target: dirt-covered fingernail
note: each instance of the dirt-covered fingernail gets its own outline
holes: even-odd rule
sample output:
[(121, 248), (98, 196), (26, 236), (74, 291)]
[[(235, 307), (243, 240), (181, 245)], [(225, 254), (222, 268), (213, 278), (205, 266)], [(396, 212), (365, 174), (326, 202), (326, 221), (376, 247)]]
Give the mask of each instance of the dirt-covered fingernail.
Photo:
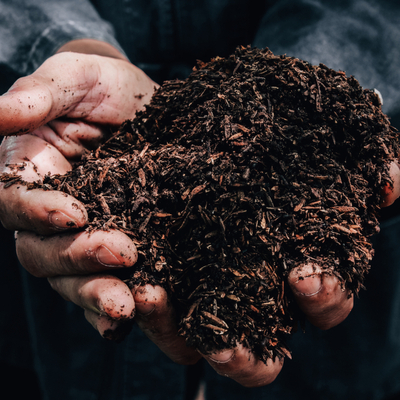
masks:
[(100, 263), (106, 266), (113, 266), (111, 267), (117, 266), (121, 266), (122, 264), (120, 260), (106, 247), (106, 246), (103, 245), (99, 246), (96, 252), (96, 257), (99, 263)]
[(305, 296), (312, 296), (317, 294), (322, 290), (323, 278), (323, 272), (321, 268), (318, 264), (314, 263), (307, 263), (299, 266), (293, 269), (289, 274), (288, 278), (288, 282), (291, 288), (295, 294)]
[(218, 363), (220, 364), (229, 362), (233, 357), (235, 352), (234, 351), (233, 349), (229, 349), (217, 353), (213, 353), (209, 355), (208, 356), (209, 360), (214, 361), (212, 362)]
[(312, 296), (320, 292), (322, 288), (322, 277), (319, 273), (303, 277), (299, 277), (297, 281), (294, 284), (293, 289), (300, 295), (308, 296)]
[(66, 214), (60, 211), (56, 210), (55, 211), (51, 211), (49, 214), (49, 221), (55, 229), (62, 230), (69, 229), (75, 227), (77, 227), (77, 222), (72, 218)]

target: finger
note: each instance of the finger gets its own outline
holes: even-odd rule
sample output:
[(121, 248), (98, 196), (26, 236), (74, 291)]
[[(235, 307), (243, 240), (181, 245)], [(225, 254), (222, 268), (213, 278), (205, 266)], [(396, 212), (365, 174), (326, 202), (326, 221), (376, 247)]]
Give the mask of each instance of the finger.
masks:
[(109, 275), (90, 275), (88, 276), (65, 276), (51, 277), (48, 280), (52, 288), (60, 294), (65, 300), (70, 301), (86, 310), (89, 310), (101, 316), (106, 316), (115, 320), (126, 319), (133, 318), (134, 310), (134, 302), (132, 294), (126, 284), (116, 277)]
[(239, 344), (236, 348), (209, 355), (204, 355), (205, 358), (212, 367), (221, 375), (226, 376), (246, 387), (258, 387), (266, 385), (273, 382), (283, 367), (283, 359), (275, 358), (275, 360), (269, 359), (265, 363), (258, 359), (250, 350), (245, 348)]
[(72, 120), (58, 120), (60, 119), (51, 121), (47, 124), (35, 130), (32, 134), (39, 137), (56, 148), (66, 159), (76, 159), (82, 156), (87, 149), (96, 149), (107, 135), (106, 132), (111, 130), (96, 125)]
[(53, 146), (39, 137), (32, 135), (26, 135), (18, 137), (12, 137), (4, 138), (0, 148), (0, 172), (5, 173), (17, 172), (25, 181), (36, 181), (46, 174), (63, 174), (71, 169), (71, 165), (61, 153)]
[(103, 338), (117, 342), (121, 342), (129, 333), (133, 325), (134, 319), (122, 320), (116, 320), (111, 318), (106, 315), (100, 315), (93, 311), (89, 310), (85, 310), (85, 317), (88, 322), (98, 331)]
[(31, 75), (19, 79), (6, 94), (0, 97), (0, 118), (2, 122), (0, 134), (4, 135), (19, 134), (30, 132), (49, 122), (62, 116), (81, 119), (102, 124), (120, 125), (125, 119), (134, 117), (136, 111), (142, 108), (149, 100), (154, 91), (155, 84), (139, 69), (126, 61), (106, 57), (66, 52), (54, 55), (48, 59)]
[(145, 285), (133, 289), (132, 292), (134, 296), (136, 311), (135, 319), (138, 325), (145, 334), (169, 357), (175, 362), (188, 365), (197, 362), (201, 357), (199, 353), (194, 349), (187, 346), (184, 338), (179, 336), (175, 314), (171, 304), (169, 303), (166, 291), (159, 286)]
[[(34, 231), (41, 234), (48, 234), (62, 230), (73, 228), (82, 228), (87, 222), (87, 213), (85, 207), (73, 197), (64, 193), (56, 191), (28, 190), (25, 185), (15, 184), (5, 188), (5, 184), (0, 184), (0, 218), (5, 228), (12, 230), (25, 230)], [(57, 149), (36, 136), (24, 135), (26, 136), (5, 138), (0, 148), (0, 172), (11, 173), (17, 173), (24, 181), (36, 181), (42, 179), (44, 174), (53, 173), (64, 173), (71, 168), (69, 164)]]
[(137, 260), (137, 250), (131, 239), (120, 231), (96, 231), (92, 233), (83, 232), (58, 234), (47, 237), (40, 236), (29, 232), (24, 231), (16, 233), (16, 249), (18, 257), (23, 267), (34, 276), (41, 277), (49, 277), (63, 275), (85, 274), (102, 271), (109, 269), (133, 266)]
[(390, 166), (390, 171), (389, 169), (390, 176), (394, 185), (386, 184), (383, 190), (383, 195), (384, 199), (381, 205), (382, 207), (386, 207), (391, 205), (400, 195), (400, 169), (398, 163), (392, 162)]
[(300, 308), (305, 314), (308, 320), (314, 325), (322, 329), (328, 329), (337, 325), (345, 319), (353, 308), (353, 297), (348, 290), (344, 288), (337, 277), (323, 272), (321, 268), (316, 264), (308, 263), (292, 270), (289, 275), (288, 282), (293, 292), (295, 298)]
[(76, 304), (85, 310), (85, 317), (92, 325), (103, 337), (116, 341), (120, 341), (129, 333), (134, 312), (134, 303), (132, 293), (124, 283), (114, 276), (102, 275), (93, 275), (89, 276), (69, 276), (48, 278), (53, 289), (57, 291), (63, 298)]
[(28, 230), (44, 235), (69, 229), (76, 228), (81, 228), (85, 226), (87, 222), (87, 212), (83, 205), (74, 198), (64, 193), (55, 191), (45, 191), (37, 189), (33, 190), (27, 190), (25, 186), (16, 184), (6, 189), (0, 189), (0, 218), (3, 225), (6, 229), (13, 230)]

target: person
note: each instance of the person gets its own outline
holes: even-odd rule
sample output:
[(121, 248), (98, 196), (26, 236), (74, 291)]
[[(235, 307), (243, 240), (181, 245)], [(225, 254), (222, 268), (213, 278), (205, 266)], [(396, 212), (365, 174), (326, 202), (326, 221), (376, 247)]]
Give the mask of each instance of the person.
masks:
[[(189, 399), (201, 379), (206, 382), (206, 399), (257, 398), (328, 399), (360, 397), (378, 399), (400, 392), (400, 384), (396, 378), (400, 371), (400, 278), (396, 263), (396, 238), (399, 228), (396, 218), (388, 220), (377, 244), (377, 258), (380, 268), (367, 283), (368, 290), (352, 313), (354, 298), (341, 288), (336, 278), (302, 266), (291, 273), (288, 282), (299, 305), (311, 323), (304, 335), (294, 335), (291, 342), (294, 360), (283, 368), (283, 360), (276, 359), (264, 364), (240, 344), (236, 349), (204, 355), (187, 346), (177, 334), (173, 310), (163, 289), (149, 285), (130, 291), (122, 281), (107, 272), (117, 268), (132, 268), (137, 258), (137, 252), (130, 239), (119, 231), (97, 232), (89, 236), (82, 229), (88, 220), (83, 206), (72, 197), (56, 192), (26, 189), (16, 185), (0, 189), (0, 217), (5, 228), (16, 231), (16, 252), (22, 266), (21, 277), (32, 358), (45, 398), (72, 399)], [(399, 94), (397, 78), (399, 7), (395, 2), (356, 0), (346, 2), (328, 1), (200, 1), (193, 5), (177, 1), (116, 1), (111, 5), (104, 1), (2, 1), (0, 7), (2, 17), (0, 54), (2, 70), (21, 76), (0, 99), (0, 133), (5, 136), (0, 149), (0, 163), (2, 173), (17, 168), (25, 180), (33, 180), (48, 173), (65, 173), (85, 150), (95, 148), (126, 119), (131, 118), (149, 101), (157, 85), (166, 79), (187, 76), (196, 59), (230, 54), (238, 44), (250, 43), (258, 47), (268, 47), (277, 54), (285, 53), (345, 71), (356, 76), (364, 87), (377, 87), (383, 95), (385, 107), (395, 124), (398, 117)], [(100, 338), (116, 331), (120, 323), (132, 318), (137, 322), (132, 333), (119, 345)], [(387, 193), (386, 204), (390, 205), (399, 194), (399, 168), (393, 164), (394, 190)], [(81, 319), (81, 307), (88, 322), (101, 334), (97, 338)]]

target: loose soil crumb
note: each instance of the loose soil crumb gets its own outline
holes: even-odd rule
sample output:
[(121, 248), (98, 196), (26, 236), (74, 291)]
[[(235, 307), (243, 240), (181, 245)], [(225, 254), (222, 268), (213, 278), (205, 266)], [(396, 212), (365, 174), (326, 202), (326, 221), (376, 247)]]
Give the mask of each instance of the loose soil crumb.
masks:
[[(188, 79), (165, 82), (155, 94), (150, 104), (131, 121), (126, 121), (115, 136), (94, 152), (86, 154), (74, 170), (64, 176), (47, 176), (40, 182), (28, 186), (67, 192), (86, 205), (90, 221), (88, 231), (118, 229), (130, 236), (138, 248), (139, 258), (134, 271), (127, 281), (129, 285), (156, 283), (166, 288), (177, 310), (180, 333), (188, 343), (204, 352), (232, 347), (239, 343), (251, 349), (262, 359), (291, 356), (284, 339), (296, 328), (299, 315), (286, 282), (287, 275), (294, 267), (307, 263), (317, 263), (326, 273), (335, 275), (353, 293), (357, 294), (363, 284), (373, 253), (370, 237), (379, 230), (378, 215), (382, 188), (391, 182), (387, 168), (399, 151), (398, 134), (382, 111), (378, 96), (372, 90), (364, 90), (354, 78), (320, 64), (316, 66), (292, 57), (274, 55), (269, 50), (240, 47), (228, 58), (217, 57), (207, 63), (199, 62)], [(2, 177), (8, 186), (20, 181), (16, 174)]]

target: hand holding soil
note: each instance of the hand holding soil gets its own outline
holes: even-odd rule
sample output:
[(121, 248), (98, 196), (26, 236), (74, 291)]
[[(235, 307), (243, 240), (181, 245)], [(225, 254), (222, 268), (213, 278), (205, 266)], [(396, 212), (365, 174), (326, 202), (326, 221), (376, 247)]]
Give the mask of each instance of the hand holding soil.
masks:
[[(68, 169), (60, 143), (53, 139), (56, 149), (41, 141), (42, 151), (32, 154), (38, 139), (31, 135), (7, 139), (1, 151), (4, 172), (12, 170), (30, 182), (38, 171), (42, 180), (38, 187), (63, 190), (69, 194), (61, 197), (59, 192), (40, 192), (36, 198), (18, 184), (16, 175), (10, 176), (1, 193), (2, 217), (10, 229), (31, 230), (48, 235), (56, 230), (49, 217), (56, 209), (64, 228), (81, 227), (89, 220), (92, 233), (54, 235), (44, 238), (46, 252), (36, 250), (41, 242), (34, 233), (21, 233), (17, 242), (19, 255), (28, 270), (39, 276), (72, 275), (51, 278), (52, 286), (66, 298), (85, 308), (87, 317), (102, 333), (114, 328), (108, 317), (128, 319), (134, 310), (137, 286), (146, 283), (163, 285), (170, 294), (180, 321), (180, 332), (190, 344), (203, 351), (214, 368), (248, 386), (263, 385), (274, 379), (283, 364), (278, 358), (289, 354), (283, 340), (296, 324), (294, 298), (312, 323), (322, 328), (329, 328), (344, 319), (352, 307), (352, 293), (359, 291), (373, 251), (368, 238), (376, 231), (381, 190), (390, 182), (389, 165), (397, 154), (397, 135), (381, 112), (377, 97), (372, 92), (362, 91), (355, 80), (321, 66), (316, 69), (301, 61), (243, 48), (227, 60), (217, 58), (210, 63), (201, 65), (188, 81), (166, 83), (153, 99), (151, 105), (133, 122), (125, 123), (119, 134), (98, 151), (86, 156), (82, 165), (66, 177), (42, 178), (48, 173), (63, 173)], [(196, 357), (169, 331), (154, 336), (157, 313), (166, 304), (157, 302), (154, 311), (137, 318), (142, 328), (173, 360), (192, 363)], [(131, 283), (133, 297), (123, 282), (113, 277), (80, 277), (75, 274), (108, 270), (110, 265), (129, 266), (136, 262), (136, 251), (123, 233), (129, 235), (138, 248), (139, 258)], [(117, 308), (98, 301), (111, 280), (116, 286)], [(100, 261), (96, 250), (103, 250), (106, 243), (107, 263)], [(263, 362), (248, 356), (246, 348), (252, 349)], [(108, 238), (112, 235), (121, 235), (109, 249)], [(292, 296), (286, 288), (286, 278), (294, 290)], [(38, 199), (38, 208), (30, 205), (33, 198)], [(209, 355), (217, 350), (223, 351), (219, 356)], [(189, 351), (182, 359), (177, 355)], [(86, 294), (79, 298), (77, 292)]]
[[(8, 92), (0, 98), (1, 135), (32, 133), (24, 135), (5, 138), (1, 147), (0, 163), (3, 171), (10, 169), (6, 165), (13, 165), (25, 181), (32, 181), (48, 173), (64, 173), (71, 169), (71, 162), (77, 159), (89, 148), (96, 148), (124, 119), (132, 117), (148, 101), (157, 85), (140, 70), (124, 60), (74, 53), (63, 53), (50, 58), (32, 75), (18, 80)], [(65, 298), (76, 299), (78, 291), (88, 283), (75, 274), (99, 273), (111, 268), (133, 265), (137, 258), (137, 251), (131, 240), (120, 232), (109, 233), (99, 232), (91, 238), (78, 230), (87, 224), (87, 213), (84, 206), (71, 196), (56, 192), (46, 193), (41, 190), (28, 191), (22, 186), (14, 186), (6, 190), (0, 190), (0, 206), (1, 221), (6, 228), (18, 231), (16, 245), (19, 258), (23, 266), (35, 276), (50, 277), (57, 276), (57, 288)], [(87, 318), (98, 327), (101, 333), (118, 325), (108, 318), (120, 313), (120, 319), (132, 318), (134, 303), (132, 295), (124, 283), (113, 277), (114, 291), (108, 296), (105, 290), (110, 286), (106, 278), (92, 276), (90, 291), (85, 291), (78, 304), (85, 308)]]

